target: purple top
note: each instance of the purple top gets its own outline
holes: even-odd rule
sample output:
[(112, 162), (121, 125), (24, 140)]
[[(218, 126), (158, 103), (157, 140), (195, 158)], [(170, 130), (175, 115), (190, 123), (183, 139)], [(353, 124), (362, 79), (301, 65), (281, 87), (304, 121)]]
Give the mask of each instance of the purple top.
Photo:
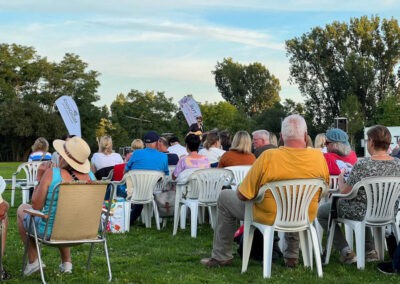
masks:
[(195, 159), (187, 155), (180, 158), (176, 167), (173, 173), (175, 177), (179, 177), (177, 176), (183, 171), (187, 169), (198, 168), (202, 169), (206, 168), (210, 168), (210, 164), (208, 158), (204, 156), (202, 156), (199, 158)]

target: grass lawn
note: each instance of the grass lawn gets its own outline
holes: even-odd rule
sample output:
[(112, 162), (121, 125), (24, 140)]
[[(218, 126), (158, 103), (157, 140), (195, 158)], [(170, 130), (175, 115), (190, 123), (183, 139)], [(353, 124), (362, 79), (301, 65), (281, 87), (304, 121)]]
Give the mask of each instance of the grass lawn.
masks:
[[(141, 224), (132, 227), (128, 234), (108, 234), (108, 244), (113, 276), (113, 282), (118, 283), (263, 283), (267, 281), (273, 283), (400, 283), (400, 278), (396, 276), (386, 276), (377, 271), (375, 263), (367, 263), (364, 271), (357, 270), (356, 265), (343, 265), (339, 263), (337, 252), (332, 255), (330, 265), (323, 267), (324, 275), (322, 279), (318, 278), (316, 272), (301, 266), (295, 269), (287, 269), (283, 267), (283, 261), (272, 265), (272, 277), (269, 281), (262, 278), (262, 263), (250, 261), (247, 273), (241, 274), (241, 260), (236, 254), (233, 266), (213, 269), (208, 269), (201, 266), (199, 262), (201, 258), (210, 256), (212, 244), (213, 232), (209, 225), (205, 224), (198, 227), (198, 235), (196, 239), (190, 237), (190, 225), (184, 230), (179, 229), (176, 236), (172, 236), (172, 220), (168, 220), (167, 228), (157, 232), (153, 222), (153, 228), (147, 229)], [(60, 262), (58, 250), (50, 247), (43, 247), (43, 259), (46, 265), (45, 274), (48, 283), (106, 283), (108, 278), (107, 268), (102, 247), (97, 245), (93, 258), (91, 270), (86, 271), (85, 266), (89, 248), (88, 244), (72, 248), (73, 273), (69, 275), (63, 275), (59, 273), (58, 266)], [(21, 277), (23, 246), (18, 233), (16, 223), (16, 207), (9, 210), (9, 225), (7, 246), (4, 264), (14, 277), (7, 283), (40, 283), (40, 275), (36, 273), (28, 277)], [(11, 178), (12, 173), (16, 170), (18, 163), (0, 163), (0, 175), (6, 179)], [(9, 187), (3, 195), (6, 200), (10, 200), (11, 192)], [(16, 204), (21, 203), (21, 195), (19, 191), (16, 196)]]

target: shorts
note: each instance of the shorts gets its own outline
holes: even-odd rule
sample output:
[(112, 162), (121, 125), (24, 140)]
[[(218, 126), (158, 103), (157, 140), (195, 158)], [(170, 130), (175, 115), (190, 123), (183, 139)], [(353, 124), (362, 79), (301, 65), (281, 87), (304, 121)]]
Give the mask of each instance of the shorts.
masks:
[[(31, 215), (27, 214), (24, 215), (23, 225), (26, 231), (28, 232), (29, 228), (29, 224)], [(34, 217), (34, 218), (36, 229), (38, 236), (41, 236), (38, 231), (39, 229), (39, 223), (41, 219), (40, 217)], [(32, 225), (30, 232), (29, 230), (29, 233), (33, 235), (34, 234), (33, 227)]]

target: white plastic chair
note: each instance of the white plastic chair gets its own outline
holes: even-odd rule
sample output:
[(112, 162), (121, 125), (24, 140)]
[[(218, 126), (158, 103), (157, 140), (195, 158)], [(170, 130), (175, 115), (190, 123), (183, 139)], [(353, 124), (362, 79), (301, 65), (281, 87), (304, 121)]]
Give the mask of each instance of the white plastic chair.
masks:
[(164, 172), (152, 170), (132, 170), (126, 173), (125, 172), (123, 179), (119, 182), (114, 184), (118, 185), (126, 183), (127, 191), (128, 195), (127, 199), (133, 204), (143, 204), (142, 216), (144, 219), (145, 224), (147, 228), (151, 228), (151, 221), (152, 213), (154, 210), (154, 217), (155, 215), (157, 229), (160, 230), (160, 223), (158, 211), (157, 206), (155, 202), (153, 193), (156, 188), (158, 183), (163, 181), (164, 177)]
[[(255, 228), (258, 228), (263, 235), (264, 243), (263, 278), (270, 278), (271, 274), (272, 255), (273, 249), (274, 231), (291, 232), (299, 232), (304, 265), (312, 267), (313, 263), (312, 258), (312, 248), (314, 251), (314, 256), (316, 261), (317, 271), (319, 278), (323, 276), (318, 239), (315, 229), (309, 219), (308, 213), (311, 202), (313, 198), (320, 190), (325, 191), (327, 186), (323, 180), (317, 179), (295, 179), (293, 180), (287, 180), (272, 182), (263, 186), (254, 200), (245, 203), (245, 210), (243, 250), (242, 273), (247, 270), (250, 252)], [(267, 225), (256, 222), (253, 218), (253, 207), (255, 202), (263, 202), (265, 191), (271, 190), (277, 205), (277, 211), (275, 220), (272, 225)]]
[(213, 229), (215, 227), (216, 215), (216, 210), (217, 200), (223, 186), (226, 182), (226, 180), (231, 181), (233, 177), (233, 173), (229, 170), (218, 168), (211, 168), (209, 169), (201, 169), (194, 171), (184, 183), (178, 181), (176, 188), (176, 196), (174, 218), (174, 224), (173, 235), (176, 235), (178, 226), (179, 218), (181, 219), (181, 228), (185, 229), (186, 213), (186, 207), (190, 207), (191, 217), (191, 237), (197, 237), (197, 225), (199, 206), (204, 207), (208, 207), (210, 218), (210, 222)]
[(365, 230), (367, 226), (372, 228), (375, 242), (375, 248), (381, 261), (384, 259), (384, 253), (385, 229), (386, 225), (391, 225), (397, 241), (399, 241), (399, 229), (396, 225), (394, 206), (400, 195), (400, 177), (370, 177), (363, 179), (353, 186), (352, 191), (346, 194), (334, 194), (333, 196), (345, 199), (352, 199), (356, 197), (361, 187), (365, 190), (367, 198), (367, 209), (366, 214), (363, 220), (358, 221), (342, 218), (333, 219), (328, 238), (327, 251), (326, 259), (325, 263), (328, 264), (332, 247), (335, 226), (338, 222), (343, 223), (351, 227), (355, 233), (356, 243), (357, 265), (358, 269), (364, 269), (365, 265)]
[(237, 190), (237, 188), (243, 180), (251, 167), (251, 165), (243, 165), (241, 166), (233, 166), (225, 167), (225, 169), (231, 170), (233, 173), (234, 177), (232, 182), (231, 185), (232, 190)]
[[(44, 162), (40, 161), (36, 161), (34, 162), (25, 162), (18, 166), (17, 170), (12, 176), (12, 188), (11, 203), (11, 207), (15, 206), (14, 205), (15, 193), (15, 188), (20, 187), (22, 191), (22, 203), (27, 203), (29, 200), (29, 189), (34, 187), (36, 184), (36, 179), (39, 166)], [(22, 171), (24, 171), (25, 175), (25, 179), (21, 182), (17, 182), (17, 175)]]

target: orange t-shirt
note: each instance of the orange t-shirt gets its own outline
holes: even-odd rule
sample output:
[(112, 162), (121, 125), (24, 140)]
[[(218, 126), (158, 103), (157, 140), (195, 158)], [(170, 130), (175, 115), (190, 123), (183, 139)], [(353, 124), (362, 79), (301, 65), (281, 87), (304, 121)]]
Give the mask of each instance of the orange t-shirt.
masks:
[(238, 152), (238, 151), (231, 150), (226, 152), (221, 156), (221, 157), (219, 161), (218, 166), (220, 168), (231, 166), (250, 165), (252, 165), (256, 159), (256, 157), (251, 153), (247, 154)]
[[(290, 179), (322, 178), (329, 185), (329, 171), (324, 157), (321, 151), (313, 148), (300, 148), (280, 147), (277, 149), (273, 149), (263, 152), (255, 162), (245, 178), (239, 188), (240, 193), (249, 200), (254, 199), (257, 195), (260, 188), (265, 184), (272, 181), (276, 181)], [(253, 209), (254, 220), (263, 224), (272, 225), (275, 219), (277, 207), (271, 191), (267, 191), (264, 196), (264, 200), (260, 203), (256, 203)], [(320, 192), (314, 196), (309, 208), (309, 214), (310, 222), (314, 220), (317, 213)]]

